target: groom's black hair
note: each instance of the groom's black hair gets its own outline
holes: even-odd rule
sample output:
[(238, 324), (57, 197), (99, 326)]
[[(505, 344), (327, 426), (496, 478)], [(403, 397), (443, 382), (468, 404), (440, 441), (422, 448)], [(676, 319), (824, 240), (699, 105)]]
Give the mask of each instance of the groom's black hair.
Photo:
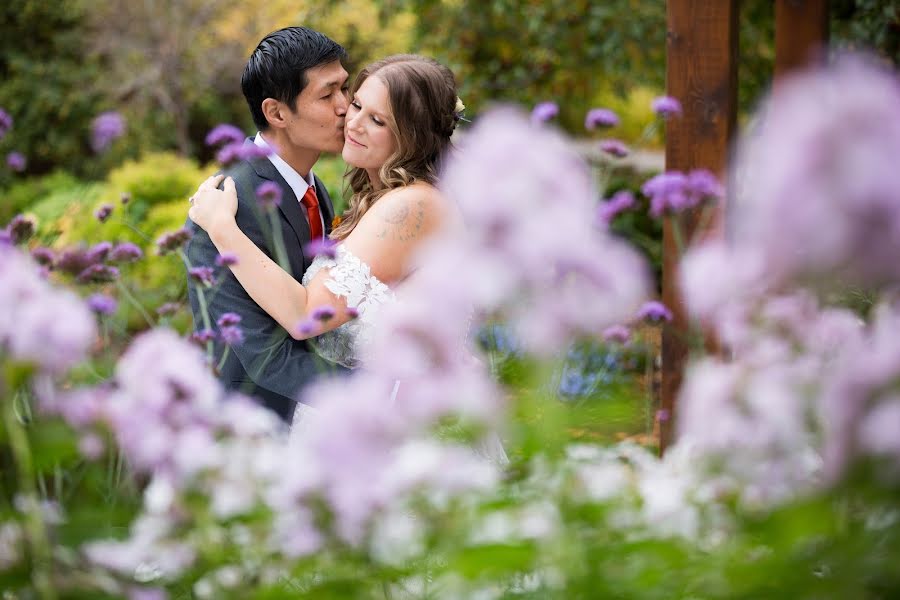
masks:
[(316, 66), (347, 58), (345, 48), (320, 32), (304, 27), (296, 26), (275, 31), (263, 38), (251, 55), (241, 77), (241, 86), (255, 125), (261, 131), (267, 130), (269, 125), (263, 113), (261, 105), (266, 98), (272, 98), (284, 102), (293, 109), (297, 97), (308, 83), (307, 70)]

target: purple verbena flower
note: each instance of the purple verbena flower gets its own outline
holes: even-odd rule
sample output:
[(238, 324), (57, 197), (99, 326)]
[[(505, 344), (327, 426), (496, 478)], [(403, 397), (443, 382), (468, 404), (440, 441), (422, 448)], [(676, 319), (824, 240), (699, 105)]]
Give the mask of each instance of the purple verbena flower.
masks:
[(359, 317), (359, 311), (357, 308), (353, 307), (347, 307), (345, 313), (351, 320)]
[(311, 241), (306, 247), (307, 254), (311, 256), (324, 256), (332, 259), (336, 258), (337, 250), (337, 244), (335, 241), (328, 238), (320, 238)]
[(627, 190), (622, 190), (617, 192), (608, 200), (600, 204), (596, 212), (598, 224), (607, 225), (620, 213), (633, 207), (635, 203), (633, 194)]
[(606, 341), (609, 342), (625, 344), (630, 340), (631, 334), (630, 330), (626, 327), (622, 325), (615, 325), (605, 329), (602, 334), (602, 338)]
[(105, 294), (98, 293), (90, 296), (87, 300), (88, 307), (95, 313), (103, 315), (109, 315), (115, 313), (117, 306), (117, 301), (112, 297)]
[(0, 248), (0, 305), (3, 309), (0, 313), (0, 350), (10, 360), (29, 362), (50, 373), (61, 373), (84, 358), (96, 334), (96, 322), (84, 302), (69, 290), (53, 287), (41, 277), (37, 266), (25, 253), (13, 248)]
[(308, 336), (319, 329), (318, 321), (312, 318), (308, 318), (298, 323), (295, 330), (302, 335)]
[(192, 341), (202, 344), (205, 344), (210, 341), (214, 341), (217, 337), (216, 332), (211, 329), (203, 329), (192, 333), (191, 338)]
[(217, 325), (221, 328), (223, 327), (232, 326), (236, 325), (240, 323), (242, 319), (240, 315), (236, 313), (232, 312), (223, 313), (217, 321)]
[(323, 305), (315, 308), (310, 314), (310, 318), (317, 321), (326, 322), (332, 319), (336, 315), (334, 308), (329, 305)]
[(89, 433), (80, 437), (78, 443), (78, 449), (82, 456), (90, 460), (97, 460), (102, 456), (106, 446), (102, 439), (97, 434)]
[(239, 144), (245, 141), (245, 134), (236, 126), (229, 124), (221, 124), (214, 127), (207, 135), (205, 139), (206, 146), (218, 146), (232, 144)]
[(83, 246), (76, 247), (63, 250), (56, 258), (55, 267), (59, 270), (72, 275), (77, 275), (94, 263), (93, 259), (89, 256), (88, 249)]
[(105, 203), (96, 210), (94, 214), (95, 218), (102, 223), (106, 221), (111, 215), (114, 208), (113, 204)]
[(10, 114), (0, 107), (0, 139), (2, 139), (6, 134), (13, 126), (13, 120)]
[(126, 205), (131, 201), (132, 197), (130, 193), (128, 192), (121, 192), (120, 197), (120, 201), (122, 205)]
[(27, 165), (27, 161), (24, 155), (19, 152), (14, 151), (7, 154), (6, 161), (7, 166), (13, 171), (18, 172), (24, 171)]
[(112, 242), (104, 241), (96, 244), (87, 251), (86, 258), (92, 263), (99, 263), (105, 261), (113, 247)]
[(220, 336), (223, 343), (229, 346), (235, 346), (240, 344), (243, 342), (244, 338), (241, 328), (235, 325), (220, 327)]
[(216, 266), (222, 267), (233, 266), (238, 264), (239, 260), (237, 255), (231, 252), (220, 253), (216, 258), (215, 261)]
[(603, 127), (607, 128), (617, 126), (620, 122), (619, 118), (615, 112), (611, 110), (602, 108), (597, 108), (589, 110), (585, 118), (585, 129), (592, 130), (598, 127)]
[(172, 302), (168, 302), (170, 303), (165, 303), (158, 308), (156, 312), (161, 316), (168, 316), (173, 314), (180, 310), (181, 306), (180, 304)]
[(217, 161), (224, 166), (228, 166), (234, 163), (245, 160), (252, 160), (268, 156), (273, 152), (270, 148), (258, 146), (252, 143), (243, 142), (241, 143), (231, 143), (222, 147), (217, 154)]
[(178, 249), (184, 245), (193, 235), (190, 229), (183, 227), (175, 231), (162, 234), (156, 241), (157, 253), (161, 256), (165, 255)]
[(600, 141), (598, 145), (601, 151), (616, 158), (622, 158), (626, 156), (631, 152), (628, 146), (621, 141), (616, 139), (606, 139)]
[(637, 319), (645, 319), (656, 322), (663, 321), (671, 322), (673, 316), (671, 312), (663, 303), (656, 301), (648, 301), (639, 310), (637, 314)]
[(100, 153), (109, 148), (113, 141), (119, 138), (124, 134), (126, 125), (125, 120), (121, 114), (115, 111), (107, 111), (97, 116), (92, 122), (91, 145), (95, 153)]
[(556, 117), (559, 112), (559, 106), (554, 102), (550, 101), (546, 101), (537, 104), (533, 109), (531, 115), (531, 119), (532, 123), (544, 123)]
[(6, 229), (10, 236), (11, 242), (15, 245), (21, 244), (31, 238), (34, 234), (36, 230), (36, 223), (33, 217), (20, 214), (13, 217)]
[(684, 173), (677, 171), (672, 171), (659, 174), (647, 181), (642, 187), (641, 192), (650, 199), (650, 215), (658, 219), (665, 213), (674, 213), (691, 207), (692, 198), (688, 190), (688, 178)]
[(38, 246), (31, 250), (31, 257), (39, 264), (45, 266), (52, 266), (55, 260), (55, 255), (51, 249), (43, 246)]
[(98, 283), (114, 281), (119, 277), (119, 270), (115, 267), (103, 264), (92, 264), (77, 275), (77, 283)]
[(655, 98), (652, 102), (652, 111), (661, 117), (666, 118), (672, 115), (681, 114), (682, 112), (682, 107), (680, 102), (676, 98), (669, 96), (662, 96)]
[(136, 245), (130, 242), (121, 242), (114, 247), (110, 252), (109, 257), (109, 262), (120, 263), (128, 263), (140, 260), (143, 256), (142, 250)]
[(262, 209), (268, 211), (280, 205), (282, 197), (282, 191), (280, 186), (276, 183), (272, 181), (266, 181), (256, 188), (256, 196), (259, 204)]
[(196, 282), (209, 287), (215, 284), (215, 279), (214, 270), (212, 267), (204, 266), (199, 266), (197, 267), (191, 267), (188, 271), (189, 276)]

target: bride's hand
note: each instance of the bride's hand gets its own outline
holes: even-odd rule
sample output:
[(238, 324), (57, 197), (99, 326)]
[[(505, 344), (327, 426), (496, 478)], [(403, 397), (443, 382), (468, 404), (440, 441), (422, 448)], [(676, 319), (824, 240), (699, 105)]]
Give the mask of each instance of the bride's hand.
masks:
[(200, 227), (209, 233), (231, 226), (234, 226), (238, 203), (234, 180), (229, 177), (224, 179), (224, 190), (217, 190), (219, 183), (223, 181), (224, 175), (216, 175), (209, 178), (200, 185), (197, 192), (191, 197), (191, 206), (188, 213), (189, 218)]

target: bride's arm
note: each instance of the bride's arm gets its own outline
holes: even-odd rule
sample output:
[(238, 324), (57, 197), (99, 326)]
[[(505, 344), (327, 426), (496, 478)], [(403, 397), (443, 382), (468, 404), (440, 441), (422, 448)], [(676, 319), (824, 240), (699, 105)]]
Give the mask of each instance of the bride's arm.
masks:
[(318, 276), (308, 290), (269, 257), (239, 229), (234, 218), (237, 208), (237, 197), (233, 179), (227, 178), (224, 183), (224, 191), (215, 189), (223, 177), (217, 176), (205, 181), (194, 196), (189, 216), (197, 225), (206, 230), (220, 254), (231, 253), (237, 257), (237, 263), (230, 266), (231, 271), (253, 300), (295, 339), (303, 339), (310, 336), (298, 331), (298, 326), (317, 307), (329, 305), (334, 309), (334, 317), (323, 323), (314, 334), (333, 329), (350, 320), (351, 316), (346, 309), (346, 304), (327, 290)]
[[(190, 218), (207, 232), (220, 253), (230, 252), (237, 256), (238, 262), (230, 267), (235, 276), (248, 293), (258, 304), (296, 339), (305, 339), (336, 328), (352, 318), (345, 299), (333, 293), (325, 286), (331, 275), (323, 268), (305, 288), (264, 253), (237, 226), (234, 219), (237, 203), (233, 180), (226, 178), (223, 191), (215, 189), (222, 177), (208, 179), (199, 189), (189, 213)], [(382, 197), (363, 218), (342, 244), (371, 269), (371, 274), (387, 284), (403, 279), (412, 267), (412, 255), (421, 243), (444, 223), (447, 216), (444, 205), (433, 186), (415, 185), (391, 191)], [(330, 305), (335, 315), (311, 331), (300, 331), (297, 326), (309, 317), (313, 309)]]

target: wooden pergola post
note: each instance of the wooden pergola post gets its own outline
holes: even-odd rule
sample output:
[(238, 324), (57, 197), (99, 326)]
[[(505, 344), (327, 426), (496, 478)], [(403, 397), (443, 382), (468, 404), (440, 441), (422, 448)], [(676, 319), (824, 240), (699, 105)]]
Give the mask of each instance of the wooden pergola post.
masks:
[(828, 0), (776, 0), (775, 9), (775, 64), (774, 75), (776, 79), (792, 70), (805, 67), (812, 63), (824, 60), (829, 31), (829, 13)]
[[(671, 117), (667, 123), (665, 157), (667, 170), (688, 171), (697, 168), (706, 168), (717, 174), (724, 172), (728, 149), (736, 131), (739, 0), (668, 0), (667, 5), (667, 61), (666, 80), (667, 94), (681, 101), (684, 113), (679, 117)], [(663, 229), (663, 302), (673, 311), (673, 321), (662, 335), (662, 369), (660, 419), (661, 452), (667, 447), (673, 439), (676, 402), (688, 356), (686, 340), (688, 324), (678, 285), (677, 266), (679, 255), (675, 236), (670, 223), (666, 222)], [(695, 214), (686, 216), (686, 233), (689, 238), (697, 225)]]
[[(667, 93), (682, 102), (684, 114), (667, 122), (666, 170), (688, 170), (696, 168), (706, 168), (721, 174), (725, 171), (729, 147), (736, 133), (739, 0), (667, 0)], [(663, 301), (673, 312), (673, 323), (662, 335), (662, 363), (660, 445), (662, 452), (673, 440), (677, 398), (689, 352), (685, 342), (688, 325), (677, 282), (678, 251), (671, 226), (666, 222), (663, 232)], [(829, 17), (828, 0), (776, 0), (775, 11), (776, 58), (774, 75), (776, 79), (791, 71), (825, 59)], [(690, 237), (697, 224), (695, 215), (687, 215), (687, 233)]]

